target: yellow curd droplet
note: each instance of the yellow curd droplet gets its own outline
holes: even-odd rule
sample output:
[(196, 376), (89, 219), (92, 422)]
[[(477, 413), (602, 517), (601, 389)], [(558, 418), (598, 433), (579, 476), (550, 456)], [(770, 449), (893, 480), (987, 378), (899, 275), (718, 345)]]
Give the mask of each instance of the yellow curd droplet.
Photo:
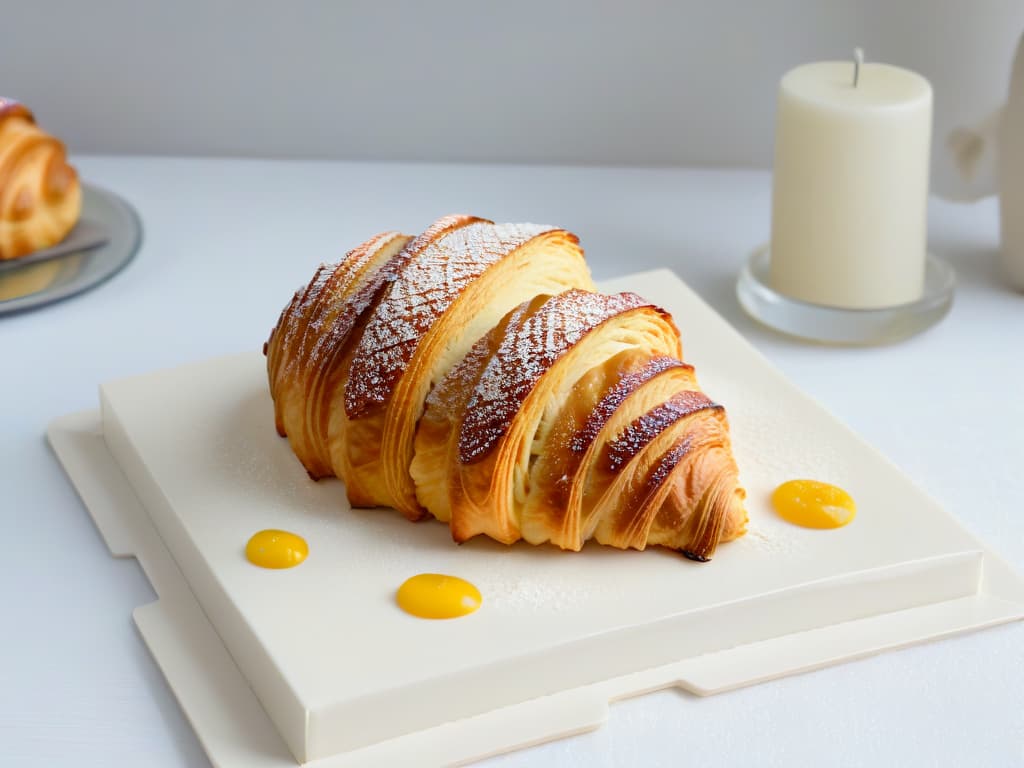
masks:
[(810, 528), (826, 529), (844, 526), (854, 519), (856, 512), (855, 502), (846, 491), (836, 486), (813, 480), (800, 479), (786, 482), (779, 486), (772, 495), (772, 502), (775, 509), (782, 518), (794, 524)]
[(407, 579), (397, 590), (396, 599), (399, 606), (408, 613), (419, 618), (434, 619), (446, 619), (464, 616), (476, 611), (482, 603), (482, 598), (478, 589), (472, 583), (457, 577), (443, 574), (423, 573)]
[(301, 536), (287, 531), (270, 529), (257, 532), (249, 539), (245, 550), (246, 558), (253, 564), (264, 568), (279, 569), (294, 567), (302, 563), (308, 555), (308, 544)]

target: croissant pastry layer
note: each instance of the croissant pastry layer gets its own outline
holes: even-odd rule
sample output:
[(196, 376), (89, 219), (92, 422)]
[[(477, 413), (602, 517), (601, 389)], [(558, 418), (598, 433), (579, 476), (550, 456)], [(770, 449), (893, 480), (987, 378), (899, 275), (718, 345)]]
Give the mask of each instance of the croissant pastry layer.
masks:
[(719, 543), (743, 534), (746, 517), (724, 409), (701, 392), (693, 367), (683, 362), (679, 333), (669, 314), (633, 293), (606, 295), (595, 291), (577, 238), (563, 229), (529, 224), (499, 224), (471, 215), (444, 216), (415, 238), (395, 232), (381, 233), (348, 253), (337, 265), (323, 265), (285, 307), (265, 346), (276, 425), (312, 477), (341, 477), (353, 506), (393, 506), (413, 521), (429, 516), (447, 524), (458, 543), (482, 534), (506, 544), (519, 540), (579, 551), (588, 540), (620, 548), (669, 547), (701, 562), (710, 558)]

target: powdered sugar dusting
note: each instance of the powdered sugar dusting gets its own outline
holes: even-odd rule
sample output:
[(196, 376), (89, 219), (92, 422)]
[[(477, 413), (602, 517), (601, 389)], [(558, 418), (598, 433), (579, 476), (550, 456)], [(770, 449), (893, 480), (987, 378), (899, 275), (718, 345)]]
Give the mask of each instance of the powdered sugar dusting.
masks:
[(497, 350), (488, 363), (470, 399), (460, 433), (459, 453), (462, 463), (470, 463), (487, 454), (506, 432), (515, 414), (537, 381), (553, 364), (585, 335), (603, 322), (621, 313), (650, 304), (633, 292), (608, 295), (573, 289), (551, 298), (517, 327), (509, 327)]
[[(425, 232), (407, 242), (402, 249), (378, 269), (363, 278), (360, 285), (351, 290), (324, 333), (321, 321), (310, 322), (318, 334), (317, 343), (310, 356), (309, 367), (314, 370), (332, 367), (329, 360), (336, 358), (345, 345), (358, 320), (377, 298), (387, 285), (393, 282), (411, 257), (428, 244), (431, 238), (465, 222), (478, 221), (473, 217), (454, 215), (440, 218)], [(369, 242), (360, 248), (370, 248), (363, 263), (374, 257), (379, 250), (391, 243), (394, 237), (382, 238)], [(405, 237), (396, 233), (384, 234)]]
[(577, 454), (584, 454), (597, 435), (627, 397), (648, 381), (667, 370), (677, 368), (690, 367), (681, 361), (667, 356), (659, 356), (648, 361), (640, 369), (627, 372), (606, 392), (590, 413), (582, 426), (572, 436), (568, 442), (570, 450)]
[[(567, 579), (554, 580), (547, 574), (543, 577), (535, 577), (518, 570), (509, 569), (507, 573), (502, 571), (475, 577), (474, 582), (486, 596), (487, 603), (492, 609), (504, 612), (534, 615), (540, 612), (551, 614), (561, 614), (567, 611), (580, 610), (582, 606), (589, 606), (596, 592), (585, 584)], [(607, 590), (602, 589), (602, 597), (608, 598)], [(620, 591), (620, 587), (614, 586), (615, 591)]]
[[(378, 235), (347, 254), (346, 258), (330, 273), (312, 285), (305, 302), (311, 305), (300, 348), (300, 354), (293, 358), (299, 368), (317, 370), (321, 364), (325, 349), (330, 349), (340, 336), (344, 339), (360, 310), (351, 307), (351, 298), (359, 293), (359, 286), (352, 286), (352, 282), (380, 252), (396, 239), (404, 236), (397, 232), (386, 232)], [(337, 300), (339, 294), (348, 296), (344, 303)], [(342, 328), (340, 333), (334, 329), (339, 320)], [(364, 275), (361, 282), (366, 283), (368, 278)], [(330, 330), (325, 332), (325, 325)]]
[(340, 268), (341, 264), (329, 265), (321, 263), (308, 283), (296, 291), (292, 299), (281, 315), (271, 335), (269, 343), (275, 343), (284, 355), (283, 362), (279, 375), (294, 369), (297, 364), (297, 356), (292, 353), (295, 344), (306, 331), (309, 306), (321, 292), (324, 285), (336, 269)]
[(553, 227), (530, 224), (496, 224), (480, 220), (472, 221), (442, 234), (411, 255), (401, 267), (368, 321), (353, 360), (346, 392), (346, 409), (351, 417), (358, 416), (372, 405), (386, 402), (413, 355), (422, 337), (453, 303), (464, 289), (494, 264), (537, 236), (554, 231)]
[(743, 547), (749, 546), (766, 551), (774, 555), (785, 556), (791, 556), (798, 552), (806, 547), (808, 539), (790, 535), (789, 531), (777, 529), (773, 530), (756, 526), (753, 522), (748, 521), (746, 534), (736, 542), (736, 546)]
[(276, 401), (279, 388), (287, 382), (304, 388), (308, 380), (315, 377), (321, 363), (321, 352), (330, 341), (331, 334), (323, 332), (325, 327), (331, 328), (339, 313), (345, 321), (344, 304), (338, 299), (352, 289), (352, 282), (381, 251), (403, 235), (390, 231), (379, 234), (347, 253), (341, 261), (335, 264), (320, 264), (308, 284), (299, 288), (281, 314), (265, 346), (272, 393)]
[(648, 477), (646, 485), (648, 492), (653, 492), (658, 489), (679, 463), (690, 451), (692, 443), (691, 437), (687, 435), (662, 456)]
[(527, 301), (512, 310), (490, 331), (477, 341), (463, 359), (453, 367), (439, 384), (430, 392), (425, 401), (427, 410), (433, 414), (437, 414), (453, 422), (460, 420), (464, 416), (463, 399), (460, 395), (470, 396), (468, 390), (475, 386), (492, 353), (507, 328), (519, 327), (532, 302)]
[(615, 440), (609, 443), (606, 453), (609, 468), (613, 471), (617, 471), (634, 457), (648, 444), (666, 429), (679, 420), (700, 410), (711, 408), (719, 408), (700, 391), (684, 391), (674, 395), (668, 400), (635, 419)]

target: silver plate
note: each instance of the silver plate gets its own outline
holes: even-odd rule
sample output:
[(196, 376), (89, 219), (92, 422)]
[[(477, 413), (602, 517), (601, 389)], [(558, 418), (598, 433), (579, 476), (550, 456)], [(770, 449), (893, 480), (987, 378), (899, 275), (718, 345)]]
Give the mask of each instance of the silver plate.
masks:
[[(32, 309), (75, 295), (98, 285), (118, 272), (132, 259), (141, 244), (142, 228), (138, 215), (128, 203), (113, 193), (91, 185), (83, 184), (83, 201), (81, 218), (83, 225), (91, 229), (100, 228), (108, 238), (98, 246), (86, 247), (41, 260), (30, 256), (27, 262), (21, 264), (8, 262), (0, 272), (0, 315)], [(74, 229), (68, 240), (73, 243)]]

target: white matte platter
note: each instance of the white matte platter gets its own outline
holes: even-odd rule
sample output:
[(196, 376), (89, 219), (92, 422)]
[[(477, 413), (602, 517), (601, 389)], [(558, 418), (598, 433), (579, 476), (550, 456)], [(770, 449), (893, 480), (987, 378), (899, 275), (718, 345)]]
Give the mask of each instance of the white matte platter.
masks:
[[(669, 686), (710, 694), (882, 650), (1024, 617), (1024, 582), (891, 464), (793, 386), (673, 274), (662, 269), (602, 284), (603, 291), (634, 290), (670, 310), (682, 331), (686, 359), (695, 365), (704, 390), (728, 408), (742, 480), (749, 493), (750, 531), (744, 538), (721, 547), (711, 563), (697, 564), (665, 551), (622, 552), (589, 545), (578, 555), (524, 545), (507, 548), (480, 539), (456, 547), (440, 523), (411, 524), (390, 510), (350, 510), (339, 481), (312, 482), (274, 429), (262, 358), (256, 351), (109, 383), (101, 387), (101, 411), (63, 417), (51, 426), (50, 440), (114, 554), (138, 556), (160, 599), (136, 611), (136, 621), (214, 764), (221, 766), (318, 766), (453, 764), (594, 727), (606, 717), (608, 701)], [(792, 477), (813, 477), (845, 486), (859, 502), (858, 518), (835, 531), (803, 530), (777, 519), (766, 503), (772, 487)], [(479, 585), (485, 606), (465, 619), (432, 623), (407, 616), (394, 605), (393, 592), (406, 577), (422, 571), (453, 573)], [(263, 571), (244, 561), (243, 544), (254, 531), (272, 527), (296, 531), (310, 542), (309, 560), (288, 572)]]

